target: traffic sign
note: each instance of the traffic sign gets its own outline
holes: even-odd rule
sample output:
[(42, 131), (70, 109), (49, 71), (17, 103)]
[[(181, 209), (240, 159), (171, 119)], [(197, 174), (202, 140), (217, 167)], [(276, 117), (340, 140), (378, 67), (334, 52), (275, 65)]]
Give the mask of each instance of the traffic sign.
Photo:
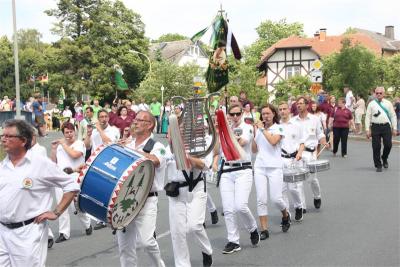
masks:
[(322, 88), (322, 85), (319, 83), (313, 83), (311, 86), (310, 90), (313, 94), (317, 94)]
[(318, 59), (317, 59), (313, 61), (311, 65), (311, 67), (315, 70), (319, 70), (323, 65), (323, 63)]
[(316, 83), (322, 83), (323, 79), (322, 71), (320, 70), (313, 70), (311, 73), (311, 82)]

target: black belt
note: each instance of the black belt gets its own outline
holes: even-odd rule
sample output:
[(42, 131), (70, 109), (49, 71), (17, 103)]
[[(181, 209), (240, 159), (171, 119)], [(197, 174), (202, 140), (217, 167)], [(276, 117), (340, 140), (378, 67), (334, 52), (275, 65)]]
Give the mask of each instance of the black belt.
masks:
[(148, 195), (148, 197), (151, 197), (158, 196), (158, 192), (150, 192)]
[(36, 218), (33, 218), (22, 222), (14, 223), (5, 223), (1, 222), (1, 224), (10, 229), (14, 229), (22, 227), (26, 225), (28, 225), (32, 223), (35, 219)]
[(313, 149), (307, 147), (306, 146), (305, 151), (309, 152), (313, 152), (317, 149), (313, 148)]
[(252, 166), (250, 165), (244, 165), (246, 166), (234, 167), (236, 168), (223, 169), (221, 173), (227, 173), (236, 171), (248, 169), (252, 169)]
[(251, 166), (251, 162), (237, 163), (231, 163), (231, 164), (226, 162), (224, 165), (226, 166), (237, 167), (247, 166)]
[(389, 125), (389, 123), (372, 123), (372, 125), (377, 125), (382, 126)]
[[(287, 153), (283, 153), (282, 152), (281, 157), (286, 158), (295, 158), (298, 152), (299, 151), (296, 151), (290, 154), (286, 152)], [(284, 152), (283, 148), (282, 151), (283, 152)]]
[[(201, 181), (203, 180), (203, 177), (198, 177), (197, 179), (193, 180), (193, 188)], [(184, 182), (180, 182), (179, 184), (179, 188), (181, 187), (185, 187), (189, 185), (190, 184), (186, 181)]]

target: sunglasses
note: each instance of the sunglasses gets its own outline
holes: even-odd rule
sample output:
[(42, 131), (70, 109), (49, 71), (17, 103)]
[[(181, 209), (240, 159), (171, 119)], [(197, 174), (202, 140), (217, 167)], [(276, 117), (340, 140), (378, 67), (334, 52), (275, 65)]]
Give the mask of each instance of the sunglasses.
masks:
[(382, 95), (384, 93), (380, 92), (377, 92), (374, 94), (378, 95)]
[(238, 117), (241, 116), (242, 113), (241, 112), (237, 112), (235, 113), (229, 113), (229, 115), (233, 117), (236, 116)]

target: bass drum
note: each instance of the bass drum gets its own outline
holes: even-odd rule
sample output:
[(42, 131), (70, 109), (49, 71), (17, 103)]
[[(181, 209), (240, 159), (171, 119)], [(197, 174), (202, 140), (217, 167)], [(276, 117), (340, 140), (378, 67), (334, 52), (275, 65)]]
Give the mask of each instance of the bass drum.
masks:
[(78, 211), (85, 212), (104, 222), (109, 223), (112, 229), (121, 229), (128, 225), (136, 216), (144, 205), (153, 183), (155, 172), (153, 163), (138, 153), (128, 148), (116, 144), (106, 146), (102, 146), (97, 149), (87, 161), (78, 178), (78, 182), (81, 186), (81, 190), (77, 198), (76, 206)]

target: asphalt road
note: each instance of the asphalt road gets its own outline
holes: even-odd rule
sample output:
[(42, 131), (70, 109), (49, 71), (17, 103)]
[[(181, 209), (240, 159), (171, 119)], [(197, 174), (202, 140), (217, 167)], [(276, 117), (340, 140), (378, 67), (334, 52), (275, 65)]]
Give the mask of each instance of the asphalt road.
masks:
[[(221, 215), (218, 225), (211, 225), (210, 216), (206, 218), (207, 232), (214, 250), (213, 257), (215, 266), (400, 266), (400, 206), (399, 182), (400, 178), (400, 145), (394, 145), (389, 160), (389, 169), (377, 174), (373, 166), (371, 143), (361, 141), (350, 141), (348, 147), (348, 158), (332, 157), (330, 151), (324, 151), (322, 158), (330, 159), (331, 169), (318, 174), (322, 190), (322, 208), (316, 211), (313, 206), (310, 187), (306, 185), (306, 192), (308, 211), (301, 223), (293, 223), (288, 233), (282, 233), (279, 225), (281, 218), (274, 206), (270, 206), (270, 238), (261, 242), (257, 248), (252, 248), (248, 233), (242, 229), (241, 234), (242, 251), (227, 256), (221, 253), (227, 241), (224, 219)], [(109, 228), (96, 231), (90, 236), (85, 236), (83, 228), (71, 211), (71, 240), (55, 245), (48, 252), (47, 266), (119, 266), (118, 250), (116, 239)], [(168, 200), (163, 192), (159, 198), (159, 208), (157, 226), (158, 240), (162, 256), (167, 266), (174, 265), (168, 217)], [(201, 252), (194, 242), (189, 242), (190, 246), (192, 266), (202, 266)], [(217, 206), (218, 210), (222, 211), (219, 191), (213, 184), (209, 184), (209, 190)], [(149, 266), (148, 256), (142, 251), (138, 251), (139, 266)], [(255, 191), (254, 187), (248, 204), (256, 217), (256, 208)], [(50, 137), (41, 139), (39, 142), (49, 147), (49, 142), (55, 137), (53, 132)], [(57, 235), (57, 222), (51, 222), (52, 231)]]

